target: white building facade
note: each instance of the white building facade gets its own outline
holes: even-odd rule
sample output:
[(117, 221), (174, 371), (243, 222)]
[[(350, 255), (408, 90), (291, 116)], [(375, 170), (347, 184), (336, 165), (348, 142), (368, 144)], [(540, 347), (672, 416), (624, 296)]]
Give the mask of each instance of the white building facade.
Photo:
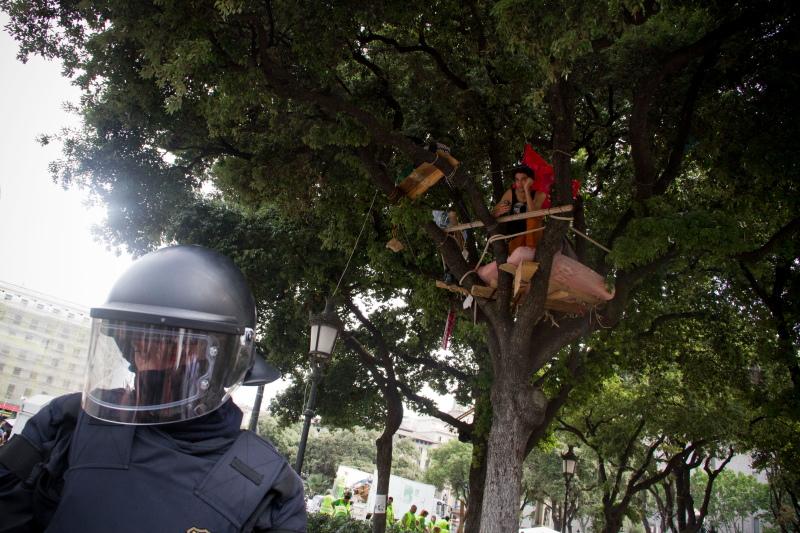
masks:
[(58, 395), (82, 391), (90, 331), (90, 318), (87, 308), (21, 287), (0, 281), (0, 401), (5, 411), (17, 411), (23, 399), (36, 394)]

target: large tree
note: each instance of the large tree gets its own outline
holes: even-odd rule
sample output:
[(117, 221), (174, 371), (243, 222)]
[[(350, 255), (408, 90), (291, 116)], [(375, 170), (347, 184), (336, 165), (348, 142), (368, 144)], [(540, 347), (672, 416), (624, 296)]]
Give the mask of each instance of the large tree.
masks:
[[(481, 281), (471, 270), (479, 260), (479, 246), (502, 231), (487, 207), (504, 191), (503, 174), (525, 141), (531, 141), (555, 165), (554, 206), (570, 203), (570, 178), (583, 178), (586, 194), (573, 222), (614, 252), (577, 245), (579, 258), (610, 278), (617, 295), (604, 307), (581, 317), (545, 310), (549, 274), (570, 222), (550, 219), (536, 253), (539, 268), (524, 299), (512, 307), (512, 276), (501, 273), (495, 299), (476, 298), (474, 316), (482, 327), (470, 361), (420, 361), (420, 368), (476, 366), (492, 379), (486, 389), (468, 381), (459, 392), (489, 391), (491, 427), (477, 477), (485, 477), (481, 531), (512, 531), (517, 525), (523, 459), (545, 431), (594, 356), (585, 343), (591, 335), (635, 315), (637, 290), (642, 282), (740, 258), (742, 275), (761, 296), (781, 334), (780, 364), (790, 372), (790, 396), (797, 398), (796, 325), (782, 296), (798, 267), (783, 254), (772, 271), (754, 271), (753, 263), (772, 259), (776, 244), (797, 234), (793, 174), (797, 155), (783, 150), (772, 175), (755, 166), (748, 168), (749, 194), (735, 195), (736, 176), (717, 171), (734, 143), (750, 141), (748, 121), (726, 120), (725, 110), (757, 116), (759, 100), (769, 97), (786, 113), (798, 108), (793, 95), (776, 90), (776, 67), (796, 73), (792, 48), (797, 30), (796, 8), (792, 2), (520, 2), (387, 2), (376, 4), (266, 1), (165, 2), (0, 0), (0, 6), (11, 14), (10, 32), (20, 41), (22, 58), (31, 52), (60, 58), (86, 92), (81, 107), (87, 127), (69, 138), (66, 159), (56, 170), (64, 181), (84, 182), (110, 205), (106, 237), (140, 251), (166, 239), (165, 224), (179, 206), (194, 206), (203, 184), (211, 181), (225, 202), (259, 214), (267, 211), (317, 235), (305, 242), (279, 235), (238, 255), (243, 258), (304, 245), (349, 252), (358, 225), (377, 189), (381, 194), (371, 220), (373, 239), (361, 255), (356, 272), (373, 282), (348, 288), (347, 295), (377, 293), (385, 302), (408, 299), (419, 312), (403, 323), (410, 332), (426, 331), (441, 318), (446, 295), (432, 296), (438, 253), (467, 290)], [(302, 252), (317, 268), (302, 268), (306, 282), (286, 285), (277, 305), (268, 304), (269, 328), (287, 328), (283, 318), (302, 314), (287, 302), (307, 294), (309, 283), (334, 285), (343, 261)], [(448, 177), (419, 202), (387, 203), (400, 195), (395, 182), (420, 161), (431, 161)], [(463, 219), (479, 218), (487, 230), (469, 234), (466, 256), (429, 218), (429, 209), (452, 206)], [(404, 234), (409, 252), (393, 257), (377, 245), (390, 239), (393, 226)], [(455, 168), (425, 148), (428, 139), (447, 143), (462, 164)], [(778, 144), (779, 132), (766, 130), (759, 146), (768, 153)], [(741, 202), (743, 195), (771, 205), (769, 217)], [(497, 239), (489, 248), (499, 263), (508, 257), (505, 242)], [(299, 258), (279, 251), (273, 258), (286, 269), (297, 264)], [(743, 236), (738, 217), (759, 223)], [(278, 305), (290, 308), (285, 315), (274, 314)]]

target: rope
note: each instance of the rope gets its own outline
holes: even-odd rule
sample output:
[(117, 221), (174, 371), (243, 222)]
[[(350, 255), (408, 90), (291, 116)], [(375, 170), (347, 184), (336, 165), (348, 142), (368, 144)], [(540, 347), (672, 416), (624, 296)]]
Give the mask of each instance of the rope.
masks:
[(552, 149), (552, 153), (559, 153), (565, 155), (570, 158), (572, 158), (572, 156), (571, 154), (566, 152), (559, 149)]
[(582, 237), (591, 243), (608, 253), (611, 253), (611, 250), (579, 231), (570, 226), (570, 228), (573, 232)]
[(338, 290), (346, 272), (349, 266), (351, 260), (356, 250), (361, 236), (364, 230), (369, 216), (371, 212), (377, 197), (378, 191), (376, 190), (374, 195), (369, 209), (365, 217), (353, 248), (348, 259), (345, 267), (338, 281), (335, 289), (331, 297), (335, 296)]
[(462, 285), (463, 281), (469, 274), (474, 272), (477, 273), (477, 269), (481, 264), (488, 251), (489, 246), (494, 242), (513, 238), (521, 235), (543, 231), (545, 227), (540, 227), (509, 235), (500, 234), (493, 236), (488, 239), (483, 252), (479, 260), (474, 268), (466, 272), (459, 280), (459, 286)]
[(555, 215), (550, 215), (550, 218), (561, 220), (565, 220), (570, 221), (570, 225), (569, 229), (574, 233), (580, 236), (596, 246), (601, 249), (608, 253), (611, 253), (611, 250), (585, 234), (574, 228), (572, 224), (573, 217), (563, 217)]

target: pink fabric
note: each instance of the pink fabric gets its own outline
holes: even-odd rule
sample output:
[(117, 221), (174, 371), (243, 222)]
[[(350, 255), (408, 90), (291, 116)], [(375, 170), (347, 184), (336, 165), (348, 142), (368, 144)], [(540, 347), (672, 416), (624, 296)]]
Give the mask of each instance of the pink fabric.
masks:
[[(551, 291), (560, 285), (570, 290), (606, 301), (611, 300), (615, 294), (606, 289), (603, 277), (582, 264), (560, 253), (555, 254), (550, 280)], [(496, 260), (477, 269), (478, 275), (490, 286), (497, 286), (498, 270)], [(535, 255), (535, 248), (520, 246), (508, 258), (508, 262), (518, 267), (523, 261), (532, 261)]]

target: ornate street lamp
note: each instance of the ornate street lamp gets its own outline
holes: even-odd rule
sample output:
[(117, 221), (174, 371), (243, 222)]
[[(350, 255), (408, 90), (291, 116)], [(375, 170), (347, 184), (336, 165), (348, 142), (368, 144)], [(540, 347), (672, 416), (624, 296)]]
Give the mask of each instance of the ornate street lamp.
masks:
[(570, 484), (575, 472), (577, 464), (577, 457), (573, 451), (573, 446), (569, 445), (568, 451), (562, 455), (562, 469), (565, 480), (566, 489), (565, 490), (565, 496), (563, 510), (562, 529), (562, 533), (566, 533), (567, 531), (568, 510), (569, 500)]
[(309, 321), (311, 326), (309, 355), (312, 369), (311, 388), (307, 404), (304, 413), (304, 422), (295, 467), (297, 474), (301, 474), (311, 421), (313, 419), (317, 396), (317, 389), (322, 377), (323, 368), (330, 360), (339, 333), (342, 328), (342, 324), (334, 311), (331, 299), (327, 299), (325, 308), (322, 313), (310, 315)]

